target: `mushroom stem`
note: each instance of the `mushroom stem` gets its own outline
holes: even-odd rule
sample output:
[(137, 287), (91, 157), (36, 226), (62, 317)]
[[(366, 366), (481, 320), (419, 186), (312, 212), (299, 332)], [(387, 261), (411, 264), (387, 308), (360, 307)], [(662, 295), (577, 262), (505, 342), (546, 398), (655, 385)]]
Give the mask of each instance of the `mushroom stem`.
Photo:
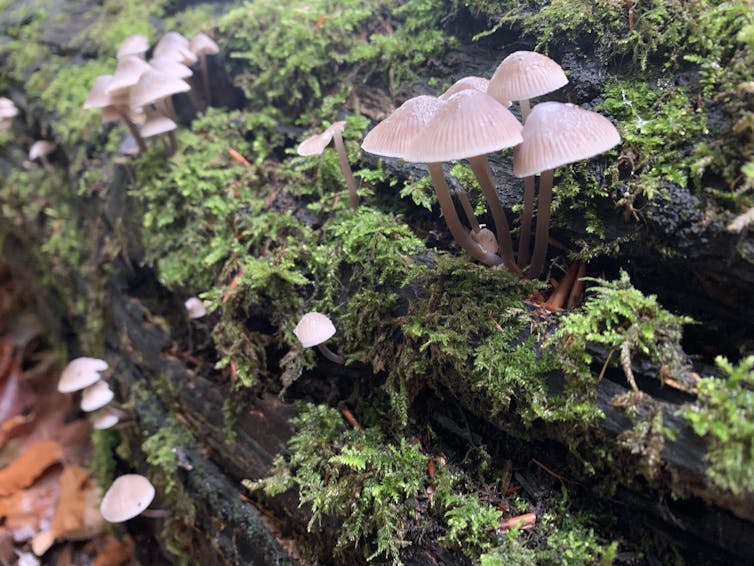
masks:
[(501, 204), (493, 181), (492, 176), (486, 156), (476, 156), (469, 158), (471, 167), (481, 187), (487, 202), (495, 224), (498, 240), (499, 251), (505, 265), (508, 269), (518, 271), (514, 257), (512, 241), (509, 225), (503, 208)]
[(51, 163), (48, 159), (46, 155), (42, 155), (40, 158), (42, 165), (46, 172), (50, 173), (54, 173), (54, 168)]
[(171, 510), (163, 509), (145, 509), (141, 514), (141, 516), (149, 518), (158, 519), (169, 518), (172, 514)]
[(199, 57), (203, 88), (205, 105), (207, 106), (211, 106), (211, 92), (209, 84), (209, 80), (208, 67), (207, 63), (206, 54), (202, 53)]
[(475, 259), (487, 265), (494, 266), (503, 263), (502, 258), (496, 254), (484, 250), (472, 239), (470, 231), (462, 225), (455, 209), (450, 192), (442, 167), (440, 163), (428, 163), (428, 167), (439, 204), (446, 223), (453, 237), (460, 246)]
[(345, 357), (341, 355), (335, 353), (327, 347), (323, 342), (317, 345), (320, 352), (329, 360), (337, 364), (341, 365), (345, 364)]
[(473, 232), (478, 234), (481, 229), (467, 194), (463, 188), (460, 188), (455, 192), (461, 204)]
[(529, 275), (534, 278), (538, 277), (541, 274), (544, 264), (548, 243), (553, 181), (553, 169), (540, 172), (540, 178), (535, 239), (534, 249), (529, 271)]
[(535, 192), (535, 180), (534, 176), (529, 176), (524, 178), (524, 182), (523, 209), (521, 217), (519, 240), (518, 265), (523, 269), (529, 261), (531, 233), (531, 224), (533, 215)]
[(348, 159), (341, 133), (336, 131), (333, 136), (334, 145), (340, 161), (341, 169), (343, 174), (349, 191), (350, 205), (352, 209), (356, 209), (358, 206), (359, 200), (356, 188), (356, 184), (353, 175)]
[(177, 149), (177, 144), (175, 134), (172, 130), (168, 132), (169, 142), (169, 153), (168, 155), (170, 156), (174, 155)]
[(525, 124), (527, 118), (530, 112), (530, 103), (528, 99), (524, 99), (519, 101), (520, 110), (521, 116), (521, 124)]
[(174, 106), (172, 102), (172, 97), (169, 95), (156, 101), (155, 102), (155, 106), (158, 112), (164, 116), (165, 116), (176, 122), (178, 121)]
[(146, 144), (138, 129), (131, 119), (128, 116), (126, 111), (121, 107), (116, 107), (116, 111), (121, 119), (125, 124), (134, 138), (139, 148), (140, 152), (145, 152), (147, 148)]

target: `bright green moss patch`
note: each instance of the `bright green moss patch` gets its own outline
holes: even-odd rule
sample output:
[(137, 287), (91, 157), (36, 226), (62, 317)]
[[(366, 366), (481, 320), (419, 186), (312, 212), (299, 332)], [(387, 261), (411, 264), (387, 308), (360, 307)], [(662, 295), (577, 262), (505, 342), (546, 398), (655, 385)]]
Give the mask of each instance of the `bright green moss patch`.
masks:
[(131, 35), (137, 34), (147, 36), (152, 43), (158, 39), (152, 18), (163, 15), (167, 3), (163, 0), (154, 1), (136, 0), (106, 0), (103, 4), (97, 6), (95, 13), (88, 15), (92, 22), (77, 39), (77, 43), (83, 46), (94, 46), (98, 52), (105, 56), (112, 56), (112, 62), (116, 62), (114, 57), (121, 41)]
[(721, 356), (715, 360), (726, 376), (722, 379), (711, 377), (704, 378), (697, 384), (698, 401), (681, 411), (696, 433), (708, 439), (707, 459), (709, 467), (706, 473), (713, 484), (738, 496), (749, 496), (754, 494), (754, 391), (754, 356), (748, 356), (736, 366)]

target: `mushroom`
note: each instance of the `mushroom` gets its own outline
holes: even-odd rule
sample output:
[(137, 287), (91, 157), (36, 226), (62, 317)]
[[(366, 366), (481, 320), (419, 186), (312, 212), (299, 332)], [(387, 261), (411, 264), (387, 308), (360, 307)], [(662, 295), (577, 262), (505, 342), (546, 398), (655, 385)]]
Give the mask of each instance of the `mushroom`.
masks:
[(207, 315), (207, 311), (204, 305), (200, 299), (196, 297), (191, 297), (185, 301), (184, 305), (189, 319), (194, 319), (201, 318)]
[[(547, 56), (535, 52), (525, 51), (518, 51), (509, 55), (500, 63), (488, 85), (487, 92), (502, 103), (513, 100), (519, 101), (522, 124), (526, 122), (530, 109), (529, 99), (551, 92), (567, 84), (568, 80), (560, 66)], [(518, 265), (523, 268), (528, 262), (532, 218), (533, 214), (535, 187), (534, 176), (524, 178), (524, 201), (519, 238), (519, 248)]]
[(138, 35), (132, 35), (124, 39), (119, 46), (117, 53), (117, 58), (121, 59), (128, 56), (142, 56), (149, 48), (148, 38), (145, 36), (136, 34)]
[(113, 75), (102, 75), (96, 78), (87, 98), (83, 106), (84, 109), (101, 109), (103, 113), (107, 110), (117, 113), (121, 121), (126, 125), (137, 144), (140, 151), (146, 151), (146, 145), (136, 125), (129, 115), (128, 104), (129, 106), (128, 96), (124, 95), (114, 95), (108, 94), (107, 89), (108, 85), (113, 80)]
[(140, 79), (132, 88), (130, 92), (130, 106), (139, 107), (154, 103), (159, 112), (177, 122), (176, 114), (171, 99), (172, 94), (190, 91), (190, 85), (181, 79), (177, 78), (156, 70), (149, 70), (141, 75)]
[(50, 172), (55, 171), (48, 159), (47, 156), (55, 150), (57, 146), (55, 143), (44, 140), (38, 140), (33, 143), (29, 151), (28, 158), (32, 161), (39, 159), (46, 171)]
[(12, 119), (18, 114), (18, 110), (14, 103), (11, 99), (4, 97), (0, 97), (0, 130), (10, 129), (12, 123)]
[(328, 359), (333, 362), (341, 365), (345, 363), (345, 358), (331, 351), (324, 343), (335, 334), (336, 330), (332, 322), (326, 315), (316, 312), (307, 312), (300, 320), (294, 329), (294, 333), (304, 347), (307, 348), (317, 346), (321, 353)]
[(110, 407), (106, 407), (101, 410), (92, 416), (92, 420), (91, 420), (93, 428), (97, 430), (105, 430), (111, 428), (119, 423), (126, 415), (123, 411)]
[(154, 69), (180, 79), (185, 79), (191, 77), (193, 73), (190, 68), (180, 62), (170, 59), (164, 58), (153, 58), (149, 60), (149, 65)]
[(105, 360), (88, 357), (81, 357), (73, 360), (63, 369), (57, 387), (58, 391), (62, 393), (69, 393), (81, 390), (95, 383), (101, 379), (100, 372), (107, 370), (109, 366)]
[(207, 34), (200, 32), (193, 36), (189, 43), (189, 48), (199, 59), (202, 79), (203, 89), (206, 104), (211, 106), (211, 93), (209, 85), (209, 71), (207, 63), (207, 55), (214, 55), (219, 53), (219, 46)]
[(321, 155), (332, 139), (340, 162), (341, 169), (343, 174), (349, 191), (350, 205), (352, 209), (357, 208), (359, 200), (353, 175), (348, 159), (341, 134), (345, 127), (345, 121), (338, 121), (329, 126), (324, 132), (310, 137), (300, 143), (297, 149), (297, 153), (302, 156)]
[(89, 386), (83, 391), (80, 407), (85, 412), (93, 412), (107, 405), (113, 399), (114, 394), (106, 382), (100, 380)]
[(153, 58), (168, 58), (182, 63), (189, 66), (194, 64), (198, 59), (190, 49), (190, 42), (184, 36), (177, 32), (167, 32), (158, 42), (155, 46), (153, 53)]
[[(467, 158), (480, 185), (495, 223), (499, 250), (502, 261), (508, 269), (517, 270), (513, 254), (512, 240), (505, 212), (499, 200), (485, 154), (519, 144), (522, 140), (520, 123), (504, 106), (485, 93), (472, 88), (467, 88), (453, 94), (444, 101), (422, 131), (413, 141), (404, 157), (410, 161), (428, 163), (433, 181), (443, 176), (442, 183), (445, 183), (440, 163), (446, 161)], [(478, 258), (491, 266), (501, 263), (500, 258)], [(438, 199), (444, 190), (438, 190)], [(490, 252), (483, 250), (486, 255)]]
[(143, 138), (147, 139), (162, 134), (167, 133), (169, 137), (169, 146), (168, 151), (169, 155), (174, 154), (177, 146), (174, 132), (177, 128), (177, 124), (172, 120), (155, 112), (151, 112), (143, 126), (139, 129)]
[(146, 477), (136, 474), (125, 474), (115, 479), (103, 497), (100, 506), (100, 511), (104, 519), (111, 523), (117, 523), (124, 522), (141, 514), (147, 515), (146, 510), (155, 497), (155, 488)]
[(544, 102), (534, 107), (523, 129), (523, 142), (514, 149), (514, 176), (525, 177), (540, 173), (538, 209), (534, 250), (530, 267), (530, 275), (537, 278), (542, 270), (547, 249), (553, 181), (553, 169), (559, 166), (588, 158), (608, 150), (620, 142), (619, 133), (610, 121), (603, 116), (568, 103)]
[(134, 86), (139, 80), (142, 74), (152, 69), (149, 63), (135, 55), (127, 55), (120, 59), (111, 80), (108, 83), (105, 89), (106, 94), (116, 97), (121, 96), (127, 96), (128, 89)]
[(486, 92), (488, 87), (489, 81), (488, 79), (482, 77), (472, 76), (467, 76), (458, 80), (450, 87), (438, 97), (441, 100), (445, 100), (454, 94), (463, 90), (470, 89), (476, 90), (482, 92)]

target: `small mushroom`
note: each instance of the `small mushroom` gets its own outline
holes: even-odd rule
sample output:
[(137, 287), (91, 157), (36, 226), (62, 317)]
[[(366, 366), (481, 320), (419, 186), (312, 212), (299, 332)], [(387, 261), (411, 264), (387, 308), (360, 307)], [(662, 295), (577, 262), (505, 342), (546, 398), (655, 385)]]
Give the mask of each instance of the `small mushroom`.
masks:
[(143, 138), (148, 139), (163, 134), (167, 133), (169, 137), (169, 143), (168, 154), (173, 155), (176, 150), (177, 144), (174, 131), (177, 129), (177, 124), (171, 119), (154, 112), (151, 112), (143, 126), (139, 129)]
[(191, 297), (185, 301), (184, 305), (189, 319), (194, 319), (201, 318), (207, 315), (207, 311), (203, 303), (199, 298), (195, 297)]
[(34, 142), (30, 148), (28, 156), (31, 161), (38, 159), (40, 160), (45, 170), (53, 173), (54, 169), (47, 156), (56, 150), (57, 144), (44, 140), (39, 140)]
[(321, 353), (328, 359), (333, 362), (341, 365), (345, 363), (345, 358), (331, 351), (324, 343), (335, 334), (336, 330), (332, 322), (326, 315), (316, 312), (308, 312), (303, 316), (294, 329), (294, 333), (304, 347), (307, 348), (317, 346)]
[(359, 200), (353, 175), (348, 159), (341, 134), (345, 127), (345, 121), (338, 121), (329, 126), (324, 132), (310, 137), (299, 144), (297, 151), (298, 154), (303, 156), (320, 155), (332, 139), (339, 158), (341, 169), (343, 174), (349, 191), (350, 205), (352, 209), (357, 208)]
[(210, 38), (207, 34), (200, 32), (193, 36), (189, 43), (189, 49), (199, 58), (204, 96), (207, 105), (211, 107), (211, 94), (209, 82), (209, 71), (207, 63), (207, 55), (214, 55), (219, 53), (219, 47), (215, 41)]
[(101, 379), (100, 372), (107, 370), (109, 366), (106, 361), (100, 359), (88, 357), (81, 357), (73, 360), (65, 367), (58, 382), (57, 388), (60, 393), (69, 393), (81, 390), (95, 383)]
[(132, 88), (130, 92), (130, 106), (135, 107), (143, 107), (153, 102), (159, 112), (177, 122), (176, 114), (171, 99), (172, 95), (190, 90), (190, 85), (181, 79), (177, 78), (156, 70), (150, 70), (142, 74), (138, 82)]
[(114, 398), (114, 394), (107, 383), (101, 380), (89, 386), (83, 391), (80, 407), (85, 412), (92, 412), (102, 408), (110, 402)]
[(142, 56), (149, 48), (149, 42), (147, 37), (142, 35), (132, 35), (123, 40), (119, 46), (117, 53), (117, 58), (121, 59), (128, 56)]
[(108, 94), (107, 89), (110, 83), (113, 79), (113, 75), (101, 75), (95, 79), (94, 83), (83, 106), (84, 109), (102, 109), (103, 115), (107, 109), (116, 112), (120, 119), (126, 125), (134, 139), (138, 145), (140, 151), (146, 151), (146, 145), (136, 125), (129, 115), (129, 99), (128, 95), (114, 95)]
[(105, 430), (113, 427), (118, 424), (125, 415), (122, 411), (109, 407), (105, 407), (92, 416), (91, 420), (93, 428), (96, 430)]
[(100, 506), (100, 511), (104, 519), (111, 523), (118, 523), (127, 521), (145, 512), (155, 497), (155, 488), (146, 477), (136, 474), (126, 474), (116, 478), (103, 497)]

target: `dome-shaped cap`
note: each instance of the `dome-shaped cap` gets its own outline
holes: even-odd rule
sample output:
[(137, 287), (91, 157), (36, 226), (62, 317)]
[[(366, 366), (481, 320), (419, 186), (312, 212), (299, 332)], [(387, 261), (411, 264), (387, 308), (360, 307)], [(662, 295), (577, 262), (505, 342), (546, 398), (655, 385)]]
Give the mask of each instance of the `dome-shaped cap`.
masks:
[(149, 48), (148, 38), (145, 36), (136, 34), (138, 35), (132, 35), (123, 40), (119, 46), (117, 54), (117, 58), (120, 59), (132, 55), (140, 55), (146, 52)]
[(305, 348), (312, 347), (322, 343), (329, 339), (335, 334), (336, 330), (332, 322), (326, 315), (316, 312), (309, 312), (304, 315), (294, 329), (294, 333)]
[(188, 78), (193, 75), (191, 69), (182, 63), (168, 58), (154, 58), (149, 61), (149, 65), (153, 68), (168, 75), (182, 79)]
[(57, 387), (59, 392), (68, 393), (83, 389), (91, 385), (100, 380), (100, 372), (107, 370), (109, 366), (104, 360), (88, 357), (81, 357), (73, 360), (65, 367), (61, 374)]
[(18, 114), (18, 109), (12, 100), (5, 97), (0, 97), (0, 119), (6, 119), (14, 117)]
[(106, 86), (106, 93), (112, 95), (122, 90), (130, 88), (138, 82), (142, 74), (152, 69), (150, 65), (142, 59), (134, 55), (128, 55), (120, 59), (115, 72), (112, 77), (112, 79)]
[(524, 100), (536, 97), (553, 91), (567, 84), (568, 80), (560, 66), (547, 56), (535, 52), (525, 51), (517, 51), (506, 57), (499, 65), (489, 83), (487, 93), (499, 101)]
[(207, 315), (207, 310), (203, 303), (199, 298), (195, 297), (191, 297), (185, 301), (184, 305), (187, 312), (188, 318), (195, 319), (203, 317)]
[(155, 488), (146, 477), (136, 474), (126, 474), (115, 479), (103, 497), (100, 506), (100, 512), (105, 520), (112, 523), (124, 522), (142, 513), (153, 501), (155, 494)]
[(297, 151), (298, 155), (304, 156), (321, 155), (336, 133), (342, 133), (345, 127), (345, 121), (339, 121), (334, 123), (323, 132), (306, 139), (298, 146)]
[(155, 114), (150, 116), (140, 129), (140, 133), (143, 138), (148, 138), (177, 129), (177, 124), (169, 118), (158, 114)]
[(430, 122), (414, 140), (404, 156), (407, 161), (427, 163), (441, 162), (483, 155), (519, 144), (522, 140), (521, 134), (522, 126), (509, 110), (487, 94), (473, 89), (466, 89), (453, 94), (444, 102)]
[(186, 92), (190, 90), (190, 85), (184, 81), (156, 70), (150, 70), (142, 74), (136, 85), (133, 86), (130, 93), (130, 103), (132, 107), (143, 106), (159, 99), (181, 92)]
[(219, 53), (219, 47), (215, 41), (210, 38), (206, 33), (199, 32), (190, 39), (189, 48), (196, 56), (205, 55), (213, 55)]
[(114, 394), (107, 383), (103, 381), (98, 381), (86, 388), (83, 392), (80, 406), (82, 411), (91, 412), (101, 408), (108, 404), (113, 399)]
[(48, 155), (54, 151), (57, 146), (55, 143), (44, 140), (37, 140), (31, 145), (28, 156), (29, 160), (34, 160)]
[(599, 114), (568, 103), (545, 102), (536, 105), (527, 119), (523, 132), (523, 143), (514, 149), (514, 176), (525, 177), (566, 164), (582, 160), (609, 150), (620, 142), (619, 132), (608, 119)]
[(439, 100), (445, 100), (456, 93), (466, 89), (473, 89), (482, 92), (486, 92), (488, 87), (489, 80), (482, 77), (472, 76), (468, 76), (460, 79), (439, 96)]
[(114, 427), (120, 420), (120, 416), (114, 412), (106, 408), (92, 416), (92, 425), (95, 430), (104, 430)]
[(168, 58), (182, 63), (187, 65), (191, 65), (197, 61), (197, 56), (189, 49), (189, 40), (177, 32), (167, 32), (157, 43), (153, 51), (153, 58)]
[(443, 104), (438, 98), (426, 95), (420, 95), (406, 101), (388, 117), (374, 127), (365, 137), (361, 146), (364, 151), (381, 156), (403, 158), (410, 145), (434, 116), (437, 111)]
[(114, 76), (109, 74), (96, 77), (86, 100), (83, 105), (83, 109), (88, 109), (103, 108), (112, 105), (112, 98), (107, 92), (107, 88), (113, 77)]

